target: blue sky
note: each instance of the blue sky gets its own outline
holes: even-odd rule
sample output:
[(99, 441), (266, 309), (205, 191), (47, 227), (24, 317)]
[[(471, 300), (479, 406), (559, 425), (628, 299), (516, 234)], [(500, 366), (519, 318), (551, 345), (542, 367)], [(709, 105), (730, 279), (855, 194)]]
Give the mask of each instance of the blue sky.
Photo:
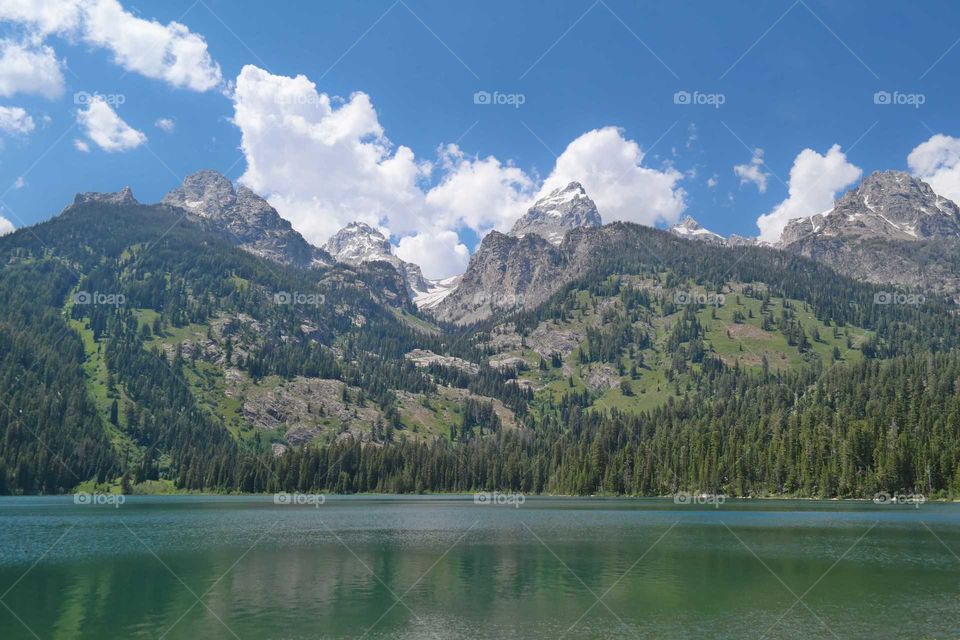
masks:
[[(3, 133), (0, 160), (0, 213), (18, 227), (47, 219), (61, 210), (77, 191), (114, 190), (129, 184), (141, 202), (156, 202), (187, 173), (213, 167), (258, 189), (312, 241), (320, 241), (348, 217), (364, 217), (391, 233), (406, 257), (418, 257), (438, 276), (456, 271), (483, 232), (508, 225), (540, 190), (592, 170), (597, 174), (583, 180), (605, 218), (618, 217), (661, 226), (688, 213), (716, 232), (757, 235), (757, 219), (794, 198), (778, 215), (809, 215), (827, 198), (875, 169), (903, 169), (933, 179), (937, 190), (952, 198), (958, 175), (957, 73), (960, 62), (960, 5), (949, 2), (778, 1), (774, 2), (629, 2), (617, 1), (445, 2), (430, 0), (292, 3), (258, 3), (221, 0), (120, 1), (132, 28), (179, 24), (205, 50), (188, 54), (218, 70), (217, 79), (184, 81), (177, 73), (137, 59), (137, 44), (84, 16), (61, 28), (39, 26), (37, 3), (23, 8), (0, 2), (3, 41), (34, 53), (51, 50), (62, 75), (61, 90), (24, 81), (13, 64), (0, 63), (0, 103), (15, 122)], [(240, 96), (273, 89), (279, 96), (298, 74), (316, 85), (302, 94), (343, 97), (305, 128), (260, 129), (290, 114)], [(105, 96), (110, 112), (125, 123), (111, 149), (95, 143), (80, 92)], [(336, 112), (351, 123), (341, 154), (320, 146)], [(523, 104), (475, 104), (474, 95), (483, 91), (518, 97), (502, 99)], [(453, 176), (477, 175), (482, 167), (490, 178), (452, 182), (446, 191), (430, 191)], [(263, 71), (239, 85), (236, 81), (247, 64)], [(403, 146), (413, 159), (387, 167)], [(677, 91), (706, 104), (676, 104)], [(876, 104), (877, 91), (902, 104)], [(160, 118), (175, 123), (169, 133), (155, 125)], [(606, 137), (580, 138), (595, 130), (617, 133)], [(248, 111), (240, 124), (235, 117), (241, 101)], [(91, 0), (80, 4), (116, 5), (117, 0)], [(77, 0), (57, 0), (63, 8), (68, 13)], [(910, 166), (907, 156), (927, 141)], [(396, 183), (403, 196), (385, 194)], [(582, 148), (564, 153), (579, 138)], [(437, 150), (455, 142), (456, 152)], [(364, 105), (349, 96), (364, 93)], [(633, 142), (643, 155), (630, 155)]]

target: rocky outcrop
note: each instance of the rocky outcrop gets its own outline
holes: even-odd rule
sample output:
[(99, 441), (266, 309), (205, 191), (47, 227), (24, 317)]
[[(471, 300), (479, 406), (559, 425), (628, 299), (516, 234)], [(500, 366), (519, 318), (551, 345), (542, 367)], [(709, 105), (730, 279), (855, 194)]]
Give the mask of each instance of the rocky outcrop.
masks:
[(76, 194), (73, 205), (79, 205), (93, 203), (100, 203), (121, 206), (137, 205), (139, 202), (134, 197), (130, 187), (124, 187), (120, 191), (103, 193), (97, 192), (88, 192)]

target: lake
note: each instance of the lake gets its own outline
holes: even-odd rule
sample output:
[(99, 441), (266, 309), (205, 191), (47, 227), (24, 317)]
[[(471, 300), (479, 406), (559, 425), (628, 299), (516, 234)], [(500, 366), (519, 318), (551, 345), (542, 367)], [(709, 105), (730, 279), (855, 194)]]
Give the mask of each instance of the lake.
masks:
[(241, 638), (498, 639), (591, 638), (957, 638), (960, 626), (960, 504), (877, 505), (867, 502), (729, 500), (721, 505), (677, 505), (670, 499), (542, 498), (476, 504), (472, 496), (414, 497), (335, 496), (275, 505), (273, 497), (176, 497), (128, 497), (123, 504), (74, 504), (72, 497), (0, 497), (0, 638)]

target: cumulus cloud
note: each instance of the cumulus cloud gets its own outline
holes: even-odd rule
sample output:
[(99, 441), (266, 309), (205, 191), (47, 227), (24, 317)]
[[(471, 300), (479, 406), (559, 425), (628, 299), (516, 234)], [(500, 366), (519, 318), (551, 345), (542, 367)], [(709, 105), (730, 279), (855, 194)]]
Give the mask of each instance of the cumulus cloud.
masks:
[[(125, 121), (120, 118), (107, 102), (101, 99), (97, 99), (90, 102), (85, 109), (78, 110), (77, 121), (84, 131), (89, 139), (105, 151), (110, 152), (126, 151), (137, 147), (146, 142), (146, 136), (141, 132), (129, 126)], [(89, 147), (74, 144), (80, 151), (87, 151)]]
[(768, 174), (763, 171), (764, 163), (763, 157), (765, 152), (760, 148), (756, 148), (753, 152), (750, 162), (747, 164), (734, 165), (734, 172), (740, 179), (740, 185), (749, 184), (754, 184), (760, 193), (765, 193), (767, 188), (767, 182)]
[(936, 193), (960, 204), (960, 139), (942, 134), (936, 134), (912, 150), (908, 156), (907, 162), (911, 172), (914, 176), (928, 183)]
[(176, 123), (173, 119), (169, 118), (160, 118), (155, 121), (154, 125), (166, 133), (171, 133), (174, 131)]
[(429, 165), (415, 160), (412, 150), (402, 146), (395, 148), (385, 136), (369, 97), (362, 93), (354, 93), (348, 100), (338, 102), (317, 91), (315, 85), (302, 75), (293, 78), (274, 75), (247, 64), (237, 78), (234, 95), (234, 122), (241, 130), (241, 148), (246, 157), (247, 168), (240, 181), (267, 198), (311, 243), (320, 244), (349, 222), (356, 220), (376, 226), (388, 226), (394, 233), (415, 230), (415, 221), (424, 208), (424, 195), (416, 184), (431, 171)]
[(79, 27), (81, 16), (81, 0), (4, 0), (0, 5), (0, 20), (22, 23), (27, 25), (41, 35), (72, 32)]
[(52, 48), (48, 46), (30, 44), (9, 39), (0, 40), (0, 96), (8, 97), (19, 93), (41, 96), (48, 99), (58, 98), (64, 91), (64, 81), (59, 62)]
[(718, 176), (715, 174), (709, 178), (706, 183), (709, 189), (715, 188), (719, 183)]
[(6, 235), (15, 231), (16, 229), (12, 222), (4, 217), (0, 216), (0, 236)]
[(418, 160), (410, 148), (392, 143), (387, 137), (369, 96), (358, 92), (343, 100), (320, 92), (306, 76), (284, 77), (247, 65), (241, 71), (235, 83), (233, 121), (241, 132), (241, 147), (248, 165), (239, 181), (267, 198), (312, 244), (320, 245), (349, 222), (360, 221), (387, 230), (397, 241), (398, 256), (421, 265), (428, 276), (437, 277), (462, 271), (470, 254), (457, 233), (467, 229), (480, 236), (492, 229), (507, 231), (539, 194), (578, 179), (597, 203), (605, 220), (628, 220), (649, 224), (677, 219), (684, 206), (684, 191), (677, 186), (683, 175), (672, 169), (657, 170), (641, 166), (643, 151), (614, 127), (588, 132), (571, 143), (558, 160), (555, 169), (540, 190), (537, 181), (515, 165), (492, 156), (472, 156), (455, 145), (441, 146), (434, 161)]
[[(206, 42), (201, 36), (192, 32), (184, 25), (174, 21), (164, 25), (157, 21), (140, 18), (125, 10), (118, 0), (6, 0), (0, 4), (0, 20), (19, 23), (26, 27), (35, 41), (54, 34), (79, 40), (89, 45), (105, 49), (113, 55), (114, 62), (126, 70), (164, 81), (173, 86), (202, 92), (223, 85), (220, 67), (209, 54)], [(55, 59), (50, 50), (48, 59)]]
[(35, 124), (32, 118), (23, 108), (15, 107), (0, 106), (0, 132), (12, 135), (26, 135), (34, 130)]
[(451, 228), (467, 227), (482, 234), (492, 228), (502, 231), (509, 230), (515, 220), (530, 206), (535, 190), (535, 182), (519, 168), (503, 163), (493, 156), (483, 158), (466, 156), (456, 145), (449, 145), (441, 150), (441, 166), (445, 176), (425, 195), (430, 215), (436, 224)]
[(795, 159), (790, 174), (789, 185), (789, 197), (783, 201), (771, 212), (760, 216), (756, 221), (760, 231), (761, 240), (772, 242), (779, 240), (782, 231), (789, 220), (821, 213), (831, 209), (837, 192), (859, 179), (862, 174), (862, 170), (848, 161), (840, 146), (835, 143), (824, 156), (809, 148), (802, 150)]
[(619, 220), (651, 225), (660, 222), (675, 222), (685, 208), (685, 191), (677, 184), (684, 178), (681, 173), (669, 167), (659, 170), (641, 166), (644, 154), (638, 143), (625, 138), (621, 129), (614, 127), (604, 127), (583, 134), (570, 143), (557, 159), (555, 167), (540, 189), (540, 197), (573, 181), (579, 181), (596, 204), (604, 222)]
[(441, 230), (433, 232), (428, 231), (401, 238), (395, 250), (396, 255), (406, 261), (418, 264), (426, 277), (436, 279), (446, 278), (463, 272), (468, 264), (470, 254), (468, 248), (460, 241), (457, 233), (450, 230)]

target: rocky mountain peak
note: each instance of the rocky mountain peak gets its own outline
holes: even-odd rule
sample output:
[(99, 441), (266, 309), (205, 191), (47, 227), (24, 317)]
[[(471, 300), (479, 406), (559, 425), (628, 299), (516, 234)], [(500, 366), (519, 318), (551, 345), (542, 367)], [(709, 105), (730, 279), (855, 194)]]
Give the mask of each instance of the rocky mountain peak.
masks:
[(781, 237), (781, 246), (787, 246), (811, 236), (835, 237), (877, 238), (910, 241), (937, 237), (960, 237), (960, 209), (951, 201), (936, 194), (928, 184), (901, 171), (874, 172), (835, 202), (834, 208), (824, 213), (789, 221)]
[(389, 240), (377, 229), (363, 222), (350, 222), (326, 242), (323, 249), (336, 261), (356, 266), (371, 262), (386, 262), (393, 266), (400, 274), (414, 303), (419, 307), (429, 307), (437, 304), (456, 287), (458, 279), (448, 279), (440, 281), (429, 280), (423, 276), (421, 269), (418, 265), (404, 261), (394, 254)]
[(559, 245), (568, 231), (582, 227), (596, 228), (603, 224), (596, 206), (579, 182), (571, 182), (564, 187), (557, 188), (537, 201), (515, 224), (509, 235), (516, 237), (522, 237), (528, 234), (535, 234), (545, 238), (553, 244)]
[(697, 240), (717, 244), (723, 244), (725, 241), (722, 236), (704, 228), (695, 219), (688, 215), (679, 222), (668, 229), (671, 234), (689, 239)]
[(393, 255), (389, 240), (378, 230), (364, 222), (351, 222), (330, 238), (324, 246), (325, 250), (338, 261), (354, 265), (374, 261), (385, 261), (394, 264), (399, 263), (399, 259)]
[(237, 194), (231, 181), (215, 170), (202, 170), (186, 177), (182, 185), (166, 194), (162, 201), (165, 204), (181, 207), (206, 218), (219, 218), (228, 213), (237, 202)]
[(281, 263), (302, 266), (316, 266), (330, 263), (329, 256), (309, 244), (267, 201), (245, 186), (236, 188), (228, 178), (214, 170), (201, 170), (185, 178), (183, 184), (169, 192), (162, 200), (162, 204), (182, 208), (199, 217), (210, 221), (213, 226), (225, 232), (230, 240), (252, 253)]
[(104, 193), (98, 192), (89, 192), (76, 194), (73, 204), (98, 203), (103, 203), (117, 205), (134, 205), (139, 204), (133, 195), (131, 188), (127, 186), (116, 192), (108, 192)]

